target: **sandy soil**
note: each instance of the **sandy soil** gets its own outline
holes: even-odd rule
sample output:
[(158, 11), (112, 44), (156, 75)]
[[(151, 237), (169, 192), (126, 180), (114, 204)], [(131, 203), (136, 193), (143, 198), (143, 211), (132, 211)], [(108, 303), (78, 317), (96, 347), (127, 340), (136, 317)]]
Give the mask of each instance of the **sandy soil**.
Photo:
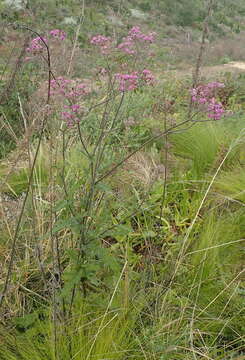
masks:
[[(245, 72), (245, 62), (231, 62), (229, 63), (220, 65), (212, 66), (205, 66), (200, 69), (200, 75), (203, 76), (212, 78), (212, 77), (226, 73), (238, 74), (244, 72)], [(181, 78), (187, 76), (192, 76), (193, 67), (185, 70), (171, 70), (167, 72), (177, 78)]]
[(245, 71), (245, 62), (231, 62), (227, 64), (222, 65), (224, 66), (222, 67), (230, 67), (238, 69), (243, 70)]

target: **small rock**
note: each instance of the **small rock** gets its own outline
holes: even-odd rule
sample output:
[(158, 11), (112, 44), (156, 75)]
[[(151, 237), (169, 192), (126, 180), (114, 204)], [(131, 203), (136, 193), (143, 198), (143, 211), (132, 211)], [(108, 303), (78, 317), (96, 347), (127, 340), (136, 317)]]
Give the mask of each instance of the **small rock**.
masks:
[(65, 17), (63, 21), (64, 24), (67, 25), (76, 25), (77, 23), (76, 19), (73, 17)]
[(112, 25), (119, 26), (124, 26), (123, 22), (116, 16), (112, 15), (111, 15), (107, 18), (111, 23)]
[(131, 15), (133, 17), (140, 19), (145, 19), (149, 16), (148, 15), (141, 11), (137, 9), (130, 9)]
[(26, 5), (26, 0), (4, 0), (5, 5), (9, 6), (16, 10), (21, 10), (25, 9)]

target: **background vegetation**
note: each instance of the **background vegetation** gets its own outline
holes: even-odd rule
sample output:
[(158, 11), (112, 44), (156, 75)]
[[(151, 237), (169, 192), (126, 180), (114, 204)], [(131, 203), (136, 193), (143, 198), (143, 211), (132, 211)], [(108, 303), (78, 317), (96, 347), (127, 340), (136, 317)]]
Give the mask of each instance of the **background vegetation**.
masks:
[[(244, 203), (245, 198), (244, 145), (244, 104), (245, 76), (242, 67), (245, 56), (241, 44), (245, 31), (245, 6), (243, 1), (220, 0), (216, 2), (194, 1), (100, 0), (87, 2), (71, 0), (56, 1), (34, 0), (25, 2), (3, 1), (0, 5), (1, 16), (0, 143), (0, 281), (1, 291), (0, 360), (72, 360), (132, 359), (165, 360), (186, 359), (244, 360), (244, 271), (243, 267), (245, 226)], [(197, 106), (191, 99), (190, 90), (197, 85), (205, 86), (213, 81), (225, 84), (214, 94), (226, 112), (218, 121), (208, 118), (204, 107)], [(136, 58), (121, 52), (117, 48), (133, 26), (139, 26), (144, 35), (155, 31), (156, 40), (149, 45), (138, 43)], [(87, 89), (77, 100), (79, 121), (67, 125), (67, 114), (73, 102), (65, 94), (80, 89)], [(131, 74), (136, 70), (140, 80), (132, 91), (118, 91), (119, 74)], [(99, 34), (112, 38), (112, 50), (103, 55), (100, 46), (92, 46), (91, 38)], [(40, 36), (47, 38), (50, 62), (44, 42), (39, 52), (26, 51), (33, 39)], [(66, 39), (53, 39), (49, 33), (53, 28), (66, 32)], [(150, 69), (154, 81), (144, 79), (142, 69)], [(240, 64), (240, 69), (222, 65), (235, 61)], [(63, 79), (69, 80), (66, 90), (62, 93)], [(52, 84), (52, 91), (49, 97), (48, 86)], [(209, 4), (213, 9), (207, 18)], [(208, 30), (203, 26), (206, 18)], [(196, 75), (191, 77), (196, 65)], [(196, 63), (200, 54), (201, 64)]]

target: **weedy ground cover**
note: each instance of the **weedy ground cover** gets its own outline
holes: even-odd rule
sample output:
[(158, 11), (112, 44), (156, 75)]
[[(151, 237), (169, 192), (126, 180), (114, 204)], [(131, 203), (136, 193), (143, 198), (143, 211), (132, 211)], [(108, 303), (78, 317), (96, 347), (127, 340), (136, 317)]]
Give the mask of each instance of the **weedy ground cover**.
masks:
[[(91, 26), (88, 37), (80, 38), (82, 23), (94, 22), (92, 8), (90, 19), (84, 17), (86, 7), (74, 34), (69, 26), (44, 28), (42, 32), (33, 29), (31, 16), (26, 24), (16, 24), (21, 38), (26, 39), (20, 56), (9, 62), (5, 70), (6, 80), (2, 80), (1, 118), (4, 134), (2, 141), (0, 170), (1, 182), (0, 224), (1, 296), (0, 359), (81, 359), (85, 360), (120, 359), (242, 359), (244, 355), (244, 284), (243, 253), (245, 225), (244, 210), (244, 74), (231, 79), (228, 74), (212, 80), (199, 76), (199, 62), (193, 82), (189, 78), (175, 79), (168, 74), (163, 82), (159, 79), (158, 54), (153, 52), (158, 46), (158, 33), (147, 22), (112, 32), (99, 32), (105, 25)], [(89, 59), (93, 62), (91, 72), (80, 66)], [(44, 11), (42, 1), (31, 11)], [(200, 58), (205, 41), (205, 26)], [(147, 2), (140, 2), (142, 9), (147, 7)]]

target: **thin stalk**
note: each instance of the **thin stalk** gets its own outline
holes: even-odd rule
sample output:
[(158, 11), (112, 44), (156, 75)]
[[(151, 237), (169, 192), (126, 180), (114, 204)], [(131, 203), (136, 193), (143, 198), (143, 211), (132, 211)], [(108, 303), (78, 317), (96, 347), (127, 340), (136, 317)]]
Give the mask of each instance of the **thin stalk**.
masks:
[(41, 142), (44, 132), (46, 121), (45, 122), (43, 121), (42, 127), (40, 135), (38, 144), (36, 150), (31, 170), (26, 192), (18, 219), (13, 239), (12, 247), (11, 248), (10, 259), (9, 263), (6, 277), (2, 293), (0, 297), (0, 307), (2, 306), (8, 287), (10, 281), (15, 253), (16, 246), (19, 232), (22, 220), (24, 214), (24, 210), (26, 205), (27, 199), (30, 192), (33, 177), (35, 166), (41, 143)]
[[(208, 33), (208, 26), (210, 19), (213, 7), (214, 0), (209, 0), (206, 17), (203, 23), (202, 36), (201, 43), (198, 55), (196, 62), (194, 71), (193, 76), (192, 88), (195, 88), (198, 83), (200, 70), (202, 63), (203, 57), (205, 50), (205, 45)], [(191, 118), (191, 116), (193, 108), (193, 103), (192, 96), (190, 96), (190, 100), (188, 110), (188, 118)]]
[[(170, 134), (174, 132), (171, 130), (173, 130), (189, 123), (192, 120), (187, 119), (178, 124), (174, 125), (170, 128), (165, 131), (161, 132), (160, 133), (160, 134), (154, 136), (147, 140), (135, 150), (128, 155), (114, 166), (107, 172), (98, 179), (95, 183), (95, 185), (97, 184), (113, 173), (114, 171), (129, 159), (139, 151), (154, 141), (162, 137)], [(195, 123), (198, 123), (200, 121), (195, 121)], [(192, 116), (191, 119), (193, 116), (192, 114)]]
[(167, 128), (167, 115), (165, 111), (164, 116), (164, 130), (166, 134), (165, 137), (165, 141), (164, 160), (164, 168), (165, 166), (164, 173), (164, 177), (163, 181), (164, 181), (163, 185), (163, 189), (161, 202), (160, 209), (160, 220), (162, 219), (163, 215), (163, 211), (165, 203), (166, 198), (167, 182), (167, 176), (168, 158), (168, 152), (167, 143), (168, 139)]
[[(30, 191), (34, 173), (35, 166), (39, 152), (46, 125), (48, 118), (48, 116), (46, 112), (42, 124), (39, 138), (38, 143), (34, 157), (31, 169), (28, 183), (26, 192), (18, 219), (14, 235), (10, 255), (10, 259), (2, 293), (0, 296), (0, 309), (3, 304), (3, 302), (7, 292), (11, 277), (14, 259), (17, 241), (20, 228), (25, 208)], [(51, 77), (51, 61), (49, 47), (40, 35), (40, 34), (27, 27), (24, 26), (25, 29), (39, 36), (42, 41), (45, 45), (47, 53), (48, 67), (48, 87), (46, 105), (49, 105), (50, 99)]]
[(82, 25), (84, 21), (84, 14), (85, 4), (85, 0), (82, 0), (82, 7), (81, 16), (79, 18), (79, 23), (76, 31), (74, 43), (72, 50), (71, 55), (69, 62), (68, 70), (67, 71), (67, 75), (69, 75), (71, 71), (72, 64), (75, 52), (76, 47), (77, 45), (79, 33)]

